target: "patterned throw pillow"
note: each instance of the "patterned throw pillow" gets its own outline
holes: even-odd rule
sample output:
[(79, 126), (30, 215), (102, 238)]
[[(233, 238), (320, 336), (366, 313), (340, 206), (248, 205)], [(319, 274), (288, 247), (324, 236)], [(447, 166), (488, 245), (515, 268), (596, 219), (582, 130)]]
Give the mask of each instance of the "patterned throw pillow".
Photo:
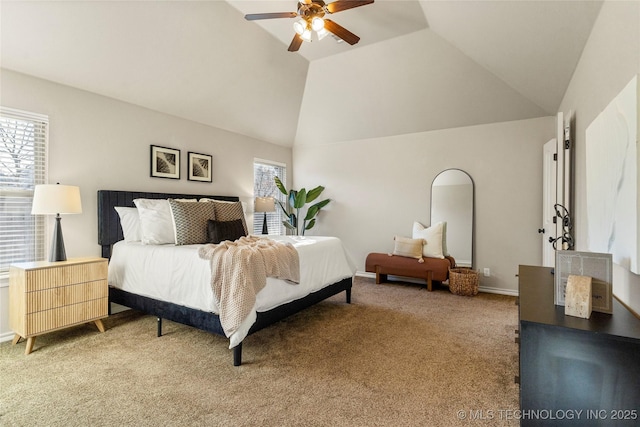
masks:
[(243, 222), (239, 219), (229, 221), (208, 220), (208, 242), (210, 243), (217, 244), (226, 240), (235, 241), (241, 237), (245, 236)]
[(248, 235), (248, 229), (246, 223), (243, 209), (241, 201), (234, 202), (230, 202), (220, 201), (215, 200), (212, 202), (215, 207), (215, 219), (218, 221), (226, 221), (241, 220), (243, 228), (244, 235)]
[(207, 243), (207, 225), (208, 221), (216, 218), (214, 206), (210, 203), (204, 202), (181, 202), (173, 199), (169, 199), (169, 203), (173, 217), (175, 238), (176, 245), (183, 245)]

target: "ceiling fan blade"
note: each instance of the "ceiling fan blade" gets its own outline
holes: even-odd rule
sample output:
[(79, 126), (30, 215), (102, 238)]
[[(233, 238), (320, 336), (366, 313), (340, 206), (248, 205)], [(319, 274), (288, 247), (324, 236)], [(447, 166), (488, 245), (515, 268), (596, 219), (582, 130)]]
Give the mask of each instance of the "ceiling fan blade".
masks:
[(351, 45), (357, 44), (360, 39), (359, 37), (338, 24), (328, 19), (325, 19), (325, 29)]
[(245, 19), (250, 21), (255, 20), (267, 19), (284, 18), (294, 18), (298, 16), (296, 12), (282, 12), (278, 13), (267, 13), (249, 14), (245, 15)]
[(337, 0), (337, 1), (330, 3), (326, 5), (326, 10), (330, 13), (335, 13), (353, 8), (370, 4), (374, 3), (374, 0)]
[(298, 51), (303, 42), (303, 39), (296, 33), (288, 49), (289, 52), (294, 52)]

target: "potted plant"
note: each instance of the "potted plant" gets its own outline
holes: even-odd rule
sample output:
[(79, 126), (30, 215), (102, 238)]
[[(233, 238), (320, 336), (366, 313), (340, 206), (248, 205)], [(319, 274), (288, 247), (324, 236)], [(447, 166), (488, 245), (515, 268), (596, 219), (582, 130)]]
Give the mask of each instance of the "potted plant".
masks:
[(278, 203), (287, 218), (283, 223), (287, 229), (292, 231), (296, 235), (300, 235), (304, 236), (306, 230), (312, 229), (316, 222), (316, 216), (320, 210), (330, 202), (330, 199), (326, 199), (309, 206), (303, 219), (300, 223), (300, 210), (308, 203), (310, 203), (317, 199), (324, 189), (322, 185), (307, 191), (304, 187), (298, 191), (294, 190), (287, 191), (280, 179), (276, 175), (275, 182), (277, 187), (283, 194), (288, 196), (286, 205), (279, 201)]

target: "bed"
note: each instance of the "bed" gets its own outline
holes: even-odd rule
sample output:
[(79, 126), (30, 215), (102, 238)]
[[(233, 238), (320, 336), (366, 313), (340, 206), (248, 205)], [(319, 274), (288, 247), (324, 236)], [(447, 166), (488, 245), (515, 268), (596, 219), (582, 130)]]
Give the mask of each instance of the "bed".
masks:
[[(212, 199), (228, 202), (239, 202), (239, 197), (188, 194), (98, 190), (98, 241), (102, 248), (102, 256), (110, 259), (109, 286), (109, 301), (156, 316), (158, 337), (162, 335), (162, 318), (226, 337), (214, 303), (210, 308), (205, 300), (210, 300), (213, 292), (208, 296), (203, 291), (209, 284), (201, 282), (200, 278), (207, 276), (203, 266), (193, 258), (200, 245), (175, 246), (171, 245), (144, 245), (133, 242), (125, 242), (119, 214), (115, 211), (116, 206), (134, 208), (134, 199)], [(284, 290), (284, 285), (275, 279), (268, 278), (266, 287), (258, 293), (254, 320), (236, 341), (230, 340), (233, 353), (233, 363), (236, 367), (242, 364), (242, 343), (244, 337), (254, 333), (297, 312), (344, 291), (347, 303), (351, 302), (352, 279), (355, 269), (352, 262), (344, 254), (344, 261), (340, 260), (340, 270), (318, 278), (312, 275), (322, 269), (317, 266), (307, 268), (320, 246), (335, 245), (334, 238), (309, 237), (294, 244), (300, 255), (300, 285), (306, 286), (313, 282), (313, 287), (289, 290), (287, 295), (272, 297), (269, 293), (278, 286)], [(192, 303), (183, 296), (168, 295), (146, 290), (150, 283), (136, 288), (136, 277), (144, 277), (148, 273), (137, 273), (137, 266), (126, 260), (139, 259), (137, 253), (144, 253), (148, 260), (138, 263), (143, 265), (153, 262), (160, 266), (168, 265), (158, 260), (165, 256), (177, 261), (182, 256), (186, 263), (194, 263), (181, 270), (197, 270), (195, 275), (172, 274), (178, 285), (198, 288), (201, 296), (196, 298), (200, 302)], [(124, 286), (119, 280), (125, 276), (129, 282)], [(284, 240), (297, 238), (282, 236), (274, 239)], [(178, 255), (169, 253), (176, 248)], [(319, 243), (312, 248), (311, 242)], [(149, 275), (147, 280), (156, 280)], [(325, 252), (339, 252), (334, 249)], [(349, 264), (348, 270), (343, 264)], [(153, 255), (148, 254), (150, 249)]]

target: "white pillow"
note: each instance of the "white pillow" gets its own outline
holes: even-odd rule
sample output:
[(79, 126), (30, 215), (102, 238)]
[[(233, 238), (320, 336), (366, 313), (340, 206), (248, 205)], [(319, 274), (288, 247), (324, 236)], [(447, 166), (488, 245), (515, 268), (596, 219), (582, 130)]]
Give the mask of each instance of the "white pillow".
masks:
[(415, 239), (424, 239), (425, 243), (423, 247), (423, 255), (426, 257), (438, 258), (443, 259), (444, 257), (442, 244), (443, 240), (443, 223), (441, 222), (426, 228), (421, 224), (414, 221), (413, 226), (412, 237)]
[(155, 244), (176, 244), (175, 237), (173, 219), (168, 200), (164, 199), (135, 199), (134, 202), (138, 210), (140, 221), (142, 236), (142, 243), (150, 245)]
[(125, 242), (130, 242), (141, 241), (142, 236), (139, 216), (137, 208), (127, 207), (114, 207), (120, 218), (120, 222), (124, 237)]
[(444, 256), (450, 256), (447, 246), (447, 222), (443, 220), (442, 225), (443, 223), (443, 228), (442, 251)]

